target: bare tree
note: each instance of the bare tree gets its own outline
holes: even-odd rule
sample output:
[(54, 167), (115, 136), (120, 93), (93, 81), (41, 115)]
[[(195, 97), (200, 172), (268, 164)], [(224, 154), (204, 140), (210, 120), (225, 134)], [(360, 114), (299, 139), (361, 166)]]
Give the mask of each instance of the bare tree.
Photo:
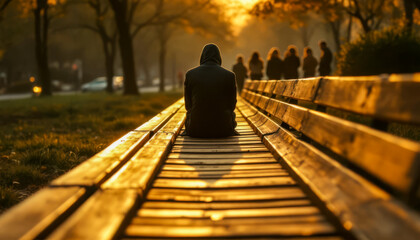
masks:
[(136, 75), (133, 51), (133, 39), (138, 32), (144, 27), (150, 25), (158, 17), (161, 12), (160, 9), (162, 8), (164, 0), (157, 0), (157, 2), (154, 15), (153, 14), (142, 22), (138, 23), (134, 22), (134, 18), (138, 8), (147, 4), (147, 1), (137, 0), (109, 0), (110, 5), (114, 12), (115, 20), (118, 31), (119, 41), (119, 46), (124, 74), (124, 94), (129, 94), (138, 95), (139, 93), (136, 81)]

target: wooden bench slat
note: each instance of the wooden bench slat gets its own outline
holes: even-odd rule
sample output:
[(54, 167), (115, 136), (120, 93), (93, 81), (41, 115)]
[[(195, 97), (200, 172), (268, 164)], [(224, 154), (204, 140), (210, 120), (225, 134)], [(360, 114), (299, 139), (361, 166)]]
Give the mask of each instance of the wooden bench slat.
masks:
[(151, 131), (153, 134), (157, 132), (162, 126), (166, 124), (169, 119), (184, 105), (184, 99), (182, 98), (155, 116), (147, 122), (135, 129), (137, 131)]
[(211, 179), (215, 180), (222, 179), (233, 179), (244, 178), (273, 177), (290, 176), (286, 171), (277, 169), (271, 170), (262, 170), (238, 171), (239, 170), (233, 171), (226, 170), (218, 171), (203, 171), (197, 172), (175, 171), (163, 171), (159, 174), (159, 178), (183, 179)]
[(270, 186), (292, 186), (296, 184), (294, 180), (288, 176), (270, 177), (250, 178), (252, 177), (244, 178), (240, 178), (230, 179), (222, 178), (215, 181), (207, 179), (169, 179), (159, 178), (155, 180), (153, 185), (154, 187), (175, 188), (185, 188), (189, 189), (200, 188), (204, 189), (225, 188), (243, 188), (247, 187)]
[(224, 189), (202, 190), (180, 189), (163, 189), (155, 188), (151, 189), (147, 197), (148, 200), (158, 200), (184, 202), (186, 201), (191, 202), (207, 202), (246, 201), (275, 200), (298, 199), (305, 198), (305, 195), (301, 189), (297, 187), (285, 187), (283, 188), (271, 188), (237, 189)]
[(102, 188), (107, 189), (139, 189), (146, 190), (152, 179), (156, 174), (158, 169), (162, 163), (170, 149), (171, 145), (174, 141), (176, 132), (179, 132), (185, 120), (185, 112), (179, 112), (160, 130), (150, 140), (142, 149), (138, 152), (115, 174), (107, 181), (103, 184)]
[(263, 93), (264, 93), (270, 96), (270, 94), (271, 96), (275, 88), (275, 86), (277, 82), (276, 80), (271, 80), (267, 81), (267, 82), (263, 91)]
[(257, 84), (256, 91), (260, 92), (261, 93), (263, 92), (268, 82), (268, 80), (260, 80)]
[(372, 129), (363, 125), (340, 119), (336, 117), (298, 106), (271, 99), (272, 102), (277, 102), (278, 106), (276, 112), (272, 114), (315, 141), (342, 156), (384, 182), (401, 192), (407, 194), (411, 191), (416, 179), (420, 172), (415, 166), (420, 166), (420, 144), (398, 137)]
[(279, 80), (276, 85), (275, 90), (274, 88), (273, 94), (279, 95), (290, 98), (309, 101), (313, 101), (313, 100), (317, 93), (319, 83), (321, 78), (305, 78), (307, 79), (291, 80)]
[(182, 159), (195, 158), (201, 158), (205, 159), (209, 158), (213, 159), (214, 158), (220, 159), (220, 158), (224, 159), (229, 158), (236, 158), (234, 159), (243, 158), (247, 158), (268, 157), (272, 157), (271, 153), (265, 152), (260, 152), (256, 153), (233, 153), (213, 154), (206, 154), (186, 153), (173, 153), (169, 154), (168, 158), (178, 158)]
[(239, 170), (246, 170), (267, 169), (281, 169), (280, 165), (276, 163), (272, 164), (263, 164), (241, 165), (190, 165), (179, 165), (165, 164), (162, 169), (164, 170), (191, 171), (198, 171), (202, 170), (206, 171), (211, 170), (232, 170), (230, 171)]
[(246, 164), (267, 163), (277, 163), (276, 159), (272, 158), (264, 158), (244, 159), (209, 159), (205, 160), (198, 158), (196, 159), (168, 159), (167, 158), (166, 163), (171, 164), (188, 164), (201, 165), (199, 164), (206, 165), (215, 165), (234, 164)]
[(418, 94), (420, 91), (420, 81), (396, 81), (396, 76), (393, 81), (389, 81), (383, 80), (379, 77), (371, 77), (327, 77), (322, 80), (319, 90), (314, 102), (323, 105), (356, 113), (370, 116), (381, 119), (386, 120), (410, 123), (420, 124), (420, 111), (418, 111), (420, 104), (420, 98)]
[(111, 190), (98, 191), (91, 197), (73, 214), (50, 235), (49, 234), (49, 239), (113, 239), (123, 222), (136, 205), (141, 193), (139, 191), (130, 189), (113, 189)]
[(55, 224), (56, 224), (59, 217), (67, 213), (81, 202), (85, 196), (86, 190), (80, 187), (52, 188), (47, 187), (37, 192), (25, 201), (9, 210), (0, 217), (0, 239), (33, 239), (41, 237), (44, 238), (46, 229)]
[[(341, 166), (333, 160), (309, 145), (298, 140), (289, 133), (281, 129), (278, 133), (264, 137), (264, 140), (270, 148), (282, 158), (285, 162), (317, 195), (324, 203), (327, 208), (338, 217), (344, 227), (358, 238), (377, 239), (415, 239), (420, 233), (420, 229), (415, 225), (419, 223), (419, 219), (415, 215), (410, 216), (408, 209), (393, 200), (390, 201), (390, 196), (378, 188)], [(393, 226), (391, 228), (382, 226)], [(399, 214), (403, 212), (407, 214)]]
[[(208, 203), (204, 202), (194, 202), (190, 203), (182, 202), (177, 202), (155, 201), (146, 201), (143, 205), (144, 208), (155, 208), (178, 209), (206, 209), (210, 210), (223, 209), (245, 209), (254, 208), (277, 207), (304, 206), (312, 205), (310, 201), (305, 199), (298, 199), (296, 200), (277, 200), (258, 202), (212, 202)], [(189, 224), (197, 224), (190, 221)], [(319, 215), (315, 218), (319, 219)], [(298, 220), (301, 217), (297, 217)], [(135, 222), (138, 219), (134, 219)], [(233, 225), (236, 222), (232, 222)], [(294, 218), (293, 216), (289, 218)]]

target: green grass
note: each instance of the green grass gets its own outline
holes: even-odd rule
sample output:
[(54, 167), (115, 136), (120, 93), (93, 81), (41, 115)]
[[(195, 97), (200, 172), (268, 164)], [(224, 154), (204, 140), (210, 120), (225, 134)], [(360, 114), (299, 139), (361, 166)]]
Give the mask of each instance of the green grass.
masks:
[(136, 128), (180, 98), (183, 94), (175, 92), (170, 92), (163, 94), (142, 94), (141, 97), (133, 96), (110, 95), (103, 93), (81, 94), (69, 96), (56, 96), (45, 98), (35, 98), (0, 102), (0, 212), (14, 205), (51, 181), (95, 154), (129, 131)]

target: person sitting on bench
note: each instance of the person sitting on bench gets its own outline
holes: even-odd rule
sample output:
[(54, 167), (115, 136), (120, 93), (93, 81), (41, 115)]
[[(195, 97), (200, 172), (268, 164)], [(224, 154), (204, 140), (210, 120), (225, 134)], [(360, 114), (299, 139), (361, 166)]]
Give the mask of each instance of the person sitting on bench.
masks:
[(225, 137), (239, 134), (234, 130), (237, 124), (235, 120), (236, 92), (236, 85), (235, 74), (221, 66), (221, 57), (219, 48), (214, 44), (207, 44), (203, 49), (200, 60), (200, 66), (194, 68), (188, 71), (185, 76), (184, 88), (185, 107), (187, 111), (186, 124), (185, 123), (186, 131), (181, 135), (187, 135), (192, 137), (211, 138)]

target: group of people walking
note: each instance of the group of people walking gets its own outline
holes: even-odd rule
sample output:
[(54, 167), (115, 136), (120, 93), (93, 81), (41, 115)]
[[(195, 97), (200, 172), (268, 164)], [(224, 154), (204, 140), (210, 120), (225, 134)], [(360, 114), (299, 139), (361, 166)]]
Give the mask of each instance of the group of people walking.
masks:
[[(287, 50), (283, 59), (281, 59), (279, 50), (275, 47), (270, 50), (268, 54), (266, 72), (268, 79), (297, 79), (299, 76), (298, 69), (301, 65), (301, 63), (296, 46), (290, 45)], [(330, 74), (331, 72), (332, 53), (325, 42), (321, 41), (319, 44), (321, 51), (321, 56), (318, 65), (318, 60), (313, 55), (311, 47), (305, 47), (304, 51), (302, 67), (304, 78), (315, 76), (317, 67), (320, 76), (325, 76)], [(236, 75), (236, 79), (239, 91), (242, 89), (245, 78), (248, 78), (248, 73), (251, 80), (261, 80), (263, 76), (264, 62), (261, 58), (259, 52), (254, 52), (251, 57), (248, 63), (248, 69), (244, 64), (244, 57), (238, 54), (237, 62), (233, 67), (233, 71)]]

